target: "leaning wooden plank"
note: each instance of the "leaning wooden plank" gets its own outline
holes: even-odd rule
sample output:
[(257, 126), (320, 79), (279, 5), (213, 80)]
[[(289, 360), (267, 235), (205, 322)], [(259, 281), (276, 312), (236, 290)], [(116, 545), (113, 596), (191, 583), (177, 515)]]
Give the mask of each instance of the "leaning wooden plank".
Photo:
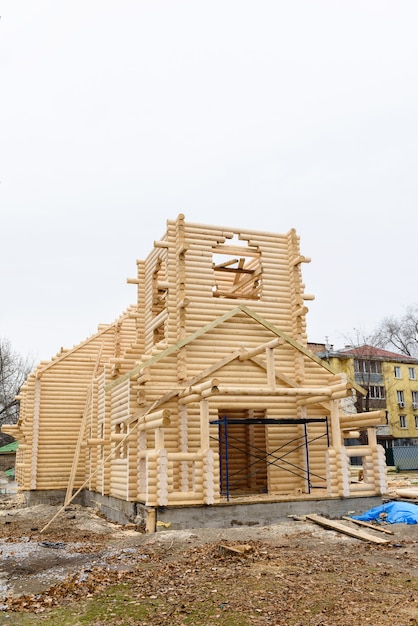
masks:
[(361, 520), (354, 519), (347, 516), (343, 516), (342, 519), (353, 522), (353, 523), (370, 528), (374, 530), (393, 535), (394, 534), (392, 530), (379, 526), (368, 523)]
[[(65, 501), (63, 505), (55, 514), (49, 521), (41, 530), (40, 533), (43, 533), (52, 523), (64, 510), (70, 503), (85, 487), (90, 481), (100, 470), (104, 468), (106, 464), (110, 459), (124, 443), (130, 436), (138, 426), (138, 422), (136, 422), (128, 433), (125, 434), (123, 439), (117, 443), (115, 447), (111, 450), (107, 457), (103, 459), (99, 465), (95, 469), (87, 478), (82, 485), (78, 488), (76, 492), (71, 495), (68, 501), (69, 502)], [(155, 407), (155, 403), (149, 407), (149, 412), (151, 412)]]
[(328, 529), (336, 531), (362, 540), (380, 544), (385, 544), (389, 543), (389, 540), (374, 536), (364, 531), (360, 530), (356, 530), (349, 527), (339, 522), (334, 520), (330, 520), (315, 514), (307, 514), (305, 518), (315, 523)]
[(146, 361), (138, 365), (106, 386), (106, 391), (110, 391), (114, 387), (118, 385), (125, 380), (132, 378), (135, 374), (139, 374), (144, 368), (148, 367), (179, 350), (181, 348), (202, 335), (215, 328), (236, 315), (241, 311), (241, 307), (235, 307), (221, 316), (212, 321), (193, 333), (189, 336), (184, 338), (160, 352)]
[(85, 438), (85, 433), (89, 412), (91, 405), (93, 393), (93, 388), (95, 379), (100, 362), (103, 348), (103, 344), (101, 343), (97, 356), (92, 375), (92, 379), (87, 392), (87, 396), (82, 417), (77, 441), (74, 453), (72, 465), (64, 502), (64, 506), (67, 506), (71, 500), (76, 475), (79, 462), (82, 442)]

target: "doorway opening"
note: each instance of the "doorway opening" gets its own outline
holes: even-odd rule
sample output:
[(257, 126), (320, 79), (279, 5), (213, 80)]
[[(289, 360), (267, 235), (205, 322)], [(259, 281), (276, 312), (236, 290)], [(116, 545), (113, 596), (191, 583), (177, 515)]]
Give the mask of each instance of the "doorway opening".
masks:
[(266, 427), (264, 423), (258, 423), (257, 420), (265, 417), (265, 410), (219, 410), (218, 431), (219, 439), (220, 473), (220, 486), (221, 494), (226, 495), (230, 494), (236, 495), (267, 493), (267, 463), (266, 440)]

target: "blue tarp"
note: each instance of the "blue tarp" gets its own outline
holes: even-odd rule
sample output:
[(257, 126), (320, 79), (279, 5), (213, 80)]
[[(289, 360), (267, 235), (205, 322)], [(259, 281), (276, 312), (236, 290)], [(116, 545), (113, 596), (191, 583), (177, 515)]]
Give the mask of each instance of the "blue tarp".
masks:
[(352, 516), (353, 519), (364, 521), (372, 521), (376, 520), (381, 521), (383, 520), (392, 524), (396, 523), (413, 524), (418, 524), (418, 506), (414, 504), (405, 502), (390, 502), (371, 509), (359, 516)]

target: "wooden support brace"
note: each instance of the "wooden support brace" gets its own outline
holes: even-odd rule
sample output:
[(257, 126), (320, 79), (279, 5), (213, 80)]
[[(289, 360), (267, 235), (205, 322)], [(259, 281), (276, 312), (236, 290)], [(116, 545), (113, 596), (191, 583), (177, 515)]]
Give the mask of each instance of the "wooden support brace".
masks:
[(279, 338), (275, 338), (275, 339), (249, 350), (243, 347), (241, 349), (242, 353), (239, 356), (239, 360), (244, 361), (250, 359), (259, 354), (271, 348), (274, 348), (285, 342)]

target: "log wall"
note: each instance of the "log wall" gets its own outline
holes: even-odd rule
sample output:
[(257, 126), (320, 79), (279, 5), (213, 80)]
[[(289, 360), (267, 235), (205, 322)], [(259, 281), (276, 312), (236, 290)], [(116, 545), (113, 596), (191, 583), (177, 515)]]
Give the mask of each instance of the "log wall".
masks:
[[(63, 489), (83, 485), (102, 494), (155, 506), (218, 502), (227, 483), (228, 493), (300, 497), (316, 489), (336, 498), (354, 493), (348, 477), (349, 455), (342, 442), (340, 401), (352, 391), (349, 383), (306, 349), (306, 303), (314, 297), (305, 293), (301, 266), (311, 260), (301, 254), (299, 238), (294, 230), (281, 234), (187, 223), (181, 215), (167, 222), (166, 234), (156, 242), (147, 258), (136, 262), (136, 276), (127, 280), (137, 288), (136, 302), (116, 322), (99, 328), (99, 332), (71, 350), (61, 352), (49, 362), (41, 363), (22, 388), (20, 422), (8, 430), (20, 439), (16, 475), (21, 489)], [(385, 490), (382, 453), (370, 430), (375, 424), (363, 416), (359, 426), (369, 431), (369, 444), (361, 451), (367, 475), (366, 489), (375, 494)], [(225, 414), (231, 422), (226, 427), (216, 424)], [(228, 451), (221, 440), (226, 433), (230, 438)]]

